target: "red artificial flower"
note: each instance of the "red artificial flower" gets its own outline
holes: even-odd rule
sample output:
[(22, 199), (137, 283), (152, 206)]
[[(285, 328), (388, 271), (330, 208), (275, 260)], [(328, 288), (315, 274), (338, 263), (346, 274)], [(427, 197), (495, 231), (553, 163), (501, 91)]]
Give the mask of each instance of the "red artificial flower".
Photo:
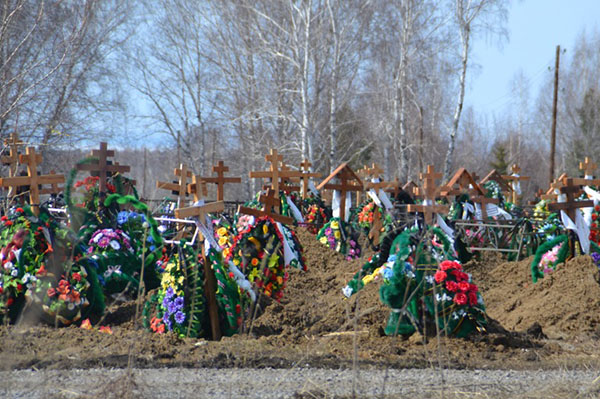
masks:
[(48, 288), (47, 293), (48, 297), (54, 297), (56, 294), (56, 290), (53, 288)]
[(595, 221), (597, 220), (598, 216), (596, 213), (593, 213), (591, 216), (592, 220)]
[(4, 215), (5, 216), (0, 217), (0, 221), (7, 221), (8, 219), (8, 217)]
[(17, 287), (17, 292), (19, 292), (23, 290), (23, 285), (19, 283), (18, 282), (16, 289)]
[(458, 293), (454, 295), (453, 301), (458, 305), (466, 305), (467, 303), (467, 295), (461, 292)]
[(79, 282), (81, 281), (81, 277), (80, 273), (76, 272), (77, 273), (73, 273), (72, 277), (75, 281)]
[(36, 276), (42, 276), (46, 274), (47, 272), (45, 268), (45, 264), (42, 263), (41, 266), (36, 273)]
[(9, 297), (6, 303), (7, 306), (10, 306), (14, 303), (14, 299), (11, 297), (10, 299)]
[(92, 330), (92, 326), (90, 321), (89, 318), (84, 320), (81, 323), (80, 328), (88, 330)]
[(237, 314), (240, 314), (241, 312), (241, 306), (240, 304), (236, 304), (235, 310)]
[(454, 262), (447, 260), (444, 261), (440, 263), (440, 268), (442, 271), (446, 271), (450, 269), (454, 268)]
[(476, 284), (472, 284), (471, 282), (469, 289), (469, 290), (473, 292), (477, 292), (478, 290), (478, 288)]
[(21, 213), (25, 212), (24, 211), (23, 208), (19, 207), (17, 209), (16, 207), (16, 212)]
[(447, 278), (447, 273), (443, 271), (437, 271), (434, 276), (434, 278), (437, 283), (441, 283), (443, 281)]
[(100, 326), (99, 329), (100, 332), (105, 333), (112, 335), (113, 333), (112, 328), (111, 330), (110, 326)]
[(469, 305), (472, 306), (476, 305), (478, 301), (477, 294), (474, 292), (469, 292), (468, 295)]
[(596, 212), (600, 212), (600, 205), (595, 205), (594, 209), (595, 209)]
[(465, 292), (469, 290), (470, 286), (470, 284), (469, 283), (465, 281), (462, 281), (458, 283), (458, 287), (461, 291)]
[(0, 286), (0, 296), (3, 292), (3, 288), (4, 287)]
[(447, 281), (446, 284), (446, 289), (451, 292), (456, 292), (458, 288), (458, 284), (456, 282), (452, 281)]
[(5, 222), (5, 226), (9, 226), (13, 225), (13, 222), (9, 220), (8, 220), (6, 221)]
[(233, 279), (234, 277), (234, 273), (233, 272), (229, 272), (229, 274), (228, 274), (230, 279)]

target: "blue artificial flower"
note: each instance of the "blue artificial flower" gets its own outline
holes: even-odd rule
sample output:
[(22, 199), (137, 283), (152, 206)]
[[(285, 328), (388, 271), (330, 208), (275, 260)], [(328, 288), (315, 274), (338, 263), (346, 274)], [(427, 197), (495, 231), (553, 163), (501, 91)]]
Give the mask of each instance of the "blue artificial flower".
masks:
[(155, 251), (156, 249), (157, 248), (153, 245), (152, 244), (149, 248), (150, 251)]
[(166, 326), (168, 331), (171, 331), (172, 329), (172, 323), (169, 317), (165, 314), (163, 317), (163, 321), (165, 325)]
[(168, 309), (170, 302), (171, 304), (170, 297), (165, 296), (163, 299), (162, 304), (165, 309)]
[(174, 300), (173, 304), (174, 303), (177, 309), (177, 310), (181, 310), (183, 308), (184, 304), (184, 298), (182, 297), (178, 297)]
[(175, 294), (173, 289), (172, 287), (168, 287), (165, 294), (165, 298), (168, 298), (170, 300), (174, 295)]
[(175, 320), (177, 324), (182, 324), (185, 320), (185, 315), (183, 312), (179, 311), (175, 314)]
[(117, 222), (120, 226), (121, 225), (127, 222), (129, 217), (129, 212), (127, 211), (120, 211), (117, 216)]
[(592, 257), (594, 263), (600, 267), (600, 254), (599, 254), (595, 252), (591, 254), (591, 258)]
[(168, 313), (173, 314), (177, 312), (178, 310), (174, 302), (170, 302), (167, 307)]
[(385, 268), (383, 273), (384, 279), (389, 280), (392, 278), (393, 274), (394, 274), (392, 269), (390, 268)]
[(147, 237), (147, 242), (149, 243), (153, 243), (154, 241), (153, 237), (150, 235)]

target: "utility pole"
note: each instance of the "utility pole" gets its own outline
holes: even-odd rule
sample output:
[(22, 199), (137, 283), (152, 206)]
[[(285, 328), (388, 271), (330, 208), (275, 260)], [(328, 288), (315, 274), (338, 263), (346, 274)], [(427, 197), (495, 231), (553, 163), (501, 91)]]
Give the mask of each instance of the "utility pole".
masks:
[(557, 101), (558, 91), (559, 71), (560, 46), (559, 44), (556, 48), (555, 73), (554, 82), (554, 92), (552, 117), (551, 138), (550, 163), (549, 184), (552, 184), (555, 174), (555, 163), (556, 141), (556, 133), (557, 111)]

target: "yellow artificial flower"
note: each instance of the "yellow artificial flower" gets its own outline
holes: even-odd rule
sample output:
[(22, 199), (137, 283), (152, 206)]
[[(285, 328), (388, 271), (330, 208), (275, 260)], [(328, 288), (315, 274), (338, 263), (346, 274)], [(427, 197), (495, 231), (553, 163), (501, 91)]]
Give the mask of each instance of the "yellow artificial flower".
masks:
[(184, 280), (184, 277), (182, 276), (180, 276), (177, 281), (178, 284), (183, 284)]
[(364, 285), (366, 285), (373, 281), (373, 275), (366, 275), (368, 276), (363, 277), (362, 281)]
[(336, 239), (340, 239), (341, 235), (340, 231), (339, 230), (335, 230), (337, 231), (334, 231), (334, 236)]
[(326, 236), (322, 236), (319, 241), (323, 244), (327, 244), (327, 238)]
[(265, 224), (267, 223), (263, 224), (263, 231), (264, 235), (267, 235), (269, 230), (267, 224)]
[(174, 265), (172, 262), (171, 262), (167, 263), (167, 264), (165, 268), (165, 272), (168, 273), (173, 269)]
[(240, 262), (241, 261), (237, 258), (235, 259), (233, 259), (233, 261), (234, 265), (239, 266)]
[(226, 245), (228, 241), (227, 237), (221, 236), (219, 239), (218, 245), (222, 247)]
[(339, 229), (339, 222), (335, 220), (333, 222), (332, 220), (330, 227), (331, 225), (331, 228), (335, 229)]
[(278, 284), (281, 285), (283, 284), (283, 277), (279, 276), (278, 275), (277, 280)]
[(255, 269), (252, 269), (251, 273), (250, 273), (248, 278), (250, 282), (252, 282), (257, 278), (259, 274), (258, 269), (254, 268)]
[(218, 229), (217, 232), (220, 237), (226, 236), (227, 234), (227, 229), (224, 227), (222, 227)]
[(224, 258), (228, 257), (231, 251), (230, 248), (225, 248), (222, 252)]
[(261, 247), (260, 241), (256, 238), (255, 237), (251, 237), (247, 239), (249, 240), (248, 241), (252, 242), (255, 246), (258, 251), (260, 251)]

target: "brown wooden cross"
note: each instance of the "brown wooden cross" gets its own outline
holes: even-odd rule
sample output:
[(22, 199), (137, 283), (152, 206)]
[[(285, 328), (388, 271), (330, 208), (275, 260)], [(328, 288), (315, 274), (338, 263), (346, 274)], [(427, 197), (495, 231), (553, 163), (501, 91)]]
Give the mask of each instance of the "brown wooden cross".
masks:
[(179, 183), (174, 183), (157, 181), (155, 186), (159, 189), (163, 189), (172, 191), (178, 195), (177, 207), (182, 208), (185, 204), (185, 198), (187, 194), (187, 189), (188, 179), (191, 179), (193, 176), (192, 172), (188, 169), (186, 164), (180, 164), (179, 168), (174, 168), (174, 175), (179, 178)]
[(598, 165), (594, 163), (587, 157), (586, 156), (584, 162), (580, 162), (579, 165), (579, 169), (583, 171), (584, 171), (584, 175), (589, 176), (593, 176), (595, 171), (598, 167)]
[[(205, 276), (204, 288), (207, 296), (207, 302), (211, 327), (212, 339), (219, 340), (222, 336), (220, 328), (217, 302), (216, 297), (216, 290), (217, 284), (215, 274), (208, 260), (205, 256), (205, 238), (200, 233), (201, 248), (201, 252), (203, 259), (203, 265)], [(207, 214), (221, 212), (224, 210), (224, 201), (218, 201), (199, 206), (195, 206), (175, 209), (175, 216), (179, 218), (193, 217), (198, 218), (204, 225)]]
[(547, 200), (552, 201), (556, 200), (556, 199), (558, 195), (555, 191), (560, 189), (563, 185), (563, 181), (567, 177), (566, 173), (564, 173), (556, 179), (551, 183), (550, 187), (545, 194), (544, 194), (539, 197), (543, 200)]
[(300, 170), (302, 171), (302, 175), (300, 178), (302, 185), (302, 198), (304, 199), (308, 198), (310, 178), (320, 178), (322, 175), (319, 173), (314, 173), (310, 171), (312, 164), (305, 158), (300, 165)]
[[(280, 166), (283, 162), (283, 157), (275, 149), (271, 149), (269, 154), (265, 155), (265, 160), (270, 163), (269, 171), (253, 171), (249, 172), (249, 178), (267, 178), (271, 180), (271, 188), (274, 192), (275, 198), (279, 198), (280, 182), (281, 178), (302, 177), (303, 171), (280, 170)], [(278, 201), (275, 209), (279, 212), (280, 206)]]
[(595, 203), (591, 200), (576, 201), (575, 199), (580, 195), (582, 191), (581, 186), (575, 184), (572, 178), (565, 177), (562, 181), (562, 187), (560, 187), (560, 193), (566, 195), (566, 202), (548, 203), (548, 209), (552, 211), (557, 211), (561, 210), (565, 211), (570, 218), (574, 221), (576, 220), (576, 213), (578, 208), (593, 207)]
[(433, 221), (433, 215), (436, 213), (448, 213), (448, 207), (443, 205), (439, 205), (434, 202), (441, 191), (445, 189), (445, 186), (438, 187), (435, 183), (438, 180), (442, 178), (442, 174), (435, 172), (434, 165), (427, 165), (427, 173), (421, 173), (420, 178), (423, 183), (423, 187), (417, 189), (417, 194), (421, 195), (425, 201), (428, 201), (432, 204), (409, 204), (407, 208), (407, 212), (419, 212), (424, 213), (425, 223), (430, 225)]
[(26, 144), (18, 139), (18, 134), (15, 132), (10, 135), (9, 139), (4, 139), (4, 146), (8, 148), (9, 154), (1, 157), (2, 164), (9, 166), (9, 177), (17, 176), (17, 170), (19, 162), (19, 147)]
[(257, 217), (267, 216), (281, 223), (288, 224), (292, 224), (294, 220), (290, 217), (283, 216), (273, 211), (274, 209), (278, 209), (280, 201), (280, 199), (275, 196), (275, 192), (273, 189), (269, 188), (266, 195), (260, 195), (259, 200), (263, 205), (262, 210), (241, 206), (238, 208), (238, 212), (241, 213), (251, 215)]
[[(348, 165), (347, 163), (343, 163), (324, 180), (317, 186), (317, 190), (327, 189), (332, 190), (336, 190), (340, 192), (340, 220), (345, 222), (346, 194), (347, 192), (358, 191), (364, 191), (363, 184), (360, 178), (356, 174)], [(340, 181), (337, 184), (330, 181), (336, 178)]]
[(40, 185), (45, 184), (55, 184), (64, 183), (65, 180), (64, 175), (53, 174), (47, 175), (38, 175), (38, 164), (42, 162), (42, 156), (36, 153), (34, 147), (27, 147), (26, 153), (19, 156), (20, 164), (27, 164), (27, 176), (17, 176), (5, 178), (0, 178), (0, 186), (5, 187), (12, 187), (29, 186), (29, 190), (30, 204), (35, 215), (39, 213), (40, 193)]
[[(369, 167), (366, 165), (360, 169), (356, 171), (356, 174), (362, 181), (366, 181), (368, 177), (369, 173)], [(362, 191), (356, 191), (355, 194), (355, 198), (357, 208), (361, 203), (362, 199)]]
[(215, 183), (217, 186), (217, 201), (224, 201), (224, 184), (229, 183), (241, 183), (241, 177), (225, 177), (225, 172), (229, 172), (229, 167), (224, 165), (224, 161), (219, 161), (218, 164), (212, 167), (212, 171), (217, 174), (217, 176), (209, 177), (202, 177), (203, 180), (208, 183)]
[[(300, 178), (290, 177), (285, 177), (285, 176), (281, 178), (280, 184), (280, 188), (284, 193), (289, 194), (300, 191), (300, 186), (293, 184), (299, 182)], [(281, 174), (286, 175), (292, 170), (284, 163), (282, 163), (281, 168)]]
[[(502, 175), (502, 177), (505, 181), (512, 182), (518, 182), (528, 180), (531, 178), (528, 176), (514, 176), (520, 174), (521, 170), (521, 169), (517, 164), (513, 164), (512, 168), (511, 169), (513, 173), (513, 175)], [(515, 206), (518, 202), (518, 195), (516, 191), (512, 189), (512, 201)]]
[(195, 174), (192, 179), (192, 183), (188, 183), (187, 190), (188, 194), (192, 194), (194, 198), (194, 202), (197, 202), (206, 197), (208, 192), (207, 187), (206, 181), (201, 177)]
[[(55, 183), (51, 183), (51, 187), (49, 188), (42, 188), (38, 191), (41, 195), (48, 194), (52, 194), (56, 195), (63, 191), (63, 188), (58, 185), (58, 183), (54, 182)], [(54, 170), (50, 170), (50, 175), (54, 175), (56, 174)]]
[(98, 150), (92, 150), (91, 155), (97, 158), (97, 161), (91, 163), (81, 164), (77, 165), (77, 169), (83, 171), (89, 171), (92, 175), (97, 174), (99, 178), (99, 191), (101, 194), (105, 194), (107, 189), (107, 176), (118, 173), (126, 173), (130, 171), (130, 167), (125, 165), (110, 164), (107, 158), (116, 156), (114, 150), (107, 150), (107, 142), (101, 142)]
[(404, 191), (402, 187), (402, 183), (400, 182), (398, 177), (394, 177), (396, 178), (391, 182), (389, 182), (385, 191), (389, 193), (393, 196), (394, 200), (400, 194)]
[[(368, 177), (373, 178), (380, 178), (384, 171), (376, 163), (372, 163), (371, 167), (367, 169)], [(370, 189), (372, 188), (376, 190), (383, 189), (389, 186), (389, 182), (385, 182), (382, 178), (379, 182), (374, 183), (368, 180), (365, 184), (365, 189)]]
[(441, 190), (441, 195), (446, 197), (459, 195), (464, 193), (473, 196), (482, 196), (484, 195), (483, 191), (476, 182), (468, 171), (462, 166), (450, 179), (443, 190)]

